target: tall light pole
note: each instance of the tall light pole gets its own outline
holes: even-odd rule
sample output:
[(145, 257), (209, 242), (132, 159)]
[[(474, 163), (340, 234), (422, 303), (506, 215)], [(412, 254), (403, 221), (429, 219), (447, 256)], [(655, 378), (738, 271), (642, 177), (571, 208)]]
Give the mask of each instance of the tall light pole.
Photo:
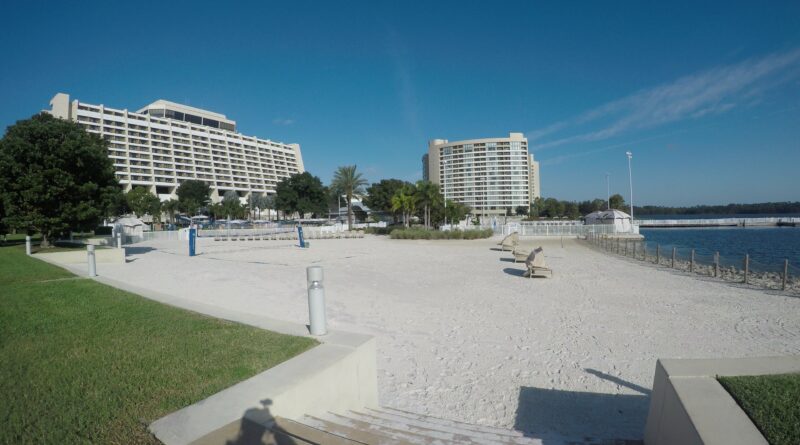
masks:
[(605, 177), (606, 175), (607, 189), (607, 210), (610, 210), (610, 173), (606, 172)]
[(626, 154), (628, 159), (629, 173), (630, 196), (630, 208), (631, 224), (633, 224), (634, 215), (633, 214), (633, 202), (632, 179), (632, 175), (631, 166), (632, 152), (627, 150)]
[(443, 190), (444, 208), (444, 225), (447, 226), (447, 209), (446, 186), (446, 180), (447, 174), (446, 170), (447, 166), (447, 160), (443, 160), (442, 163), (444, 167), (443, 169), (443, 173), (444, 175), (442, 179)]

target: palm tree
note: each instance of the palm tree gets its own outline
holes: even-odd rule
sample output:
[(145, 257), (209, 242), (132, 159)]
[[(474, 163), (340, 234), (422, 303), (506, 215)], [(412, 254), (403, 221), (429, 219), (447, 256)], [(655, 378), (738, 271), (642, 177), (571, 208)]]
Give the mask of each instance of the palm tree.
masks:
[(426, 229), (431, 227), (431, 210), (442, 202), (441, 196), (438, 185), (428, 181), (421, 180), (417, 182), (416, 187), (417, 201), (423, 208), (423, 218)]
[(337, 193), (344, 194), (347, 200), (348, 230), (352, 230), (353, 219), (352, 204), (352, 196), (358, 194), (363, 194), (363, 188), (368, 182), (363, 178), (361, 174), (356, 172), (356, 165), (339, 167), (334, 174), (331, 186)]
[(391, 198), (391, 208), (393, 212), (401, 211), (402, 213), (405, 227), (409, 227), (410, 220), (410, 216), (416, 209), (417, 198), (414, 186), (412, 185), (406, 185), (397, 191)]
[(162, 211), (166, 213), (170, 223), (174, 223), (174, 216), (176, 212), (180, 209), (180, 205), (179, 201), (172, 199), (163, 202), (161, 206)]

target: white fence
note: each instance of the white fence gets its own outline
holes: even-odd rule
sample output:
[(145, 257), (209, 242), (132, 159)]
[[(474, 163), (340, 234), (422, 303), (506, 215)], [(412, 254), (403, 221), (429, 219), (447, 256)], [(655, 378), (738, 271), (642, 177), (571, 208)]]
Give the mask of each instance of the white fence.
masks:
[(616, 226), (611, 224), (589, 225), (585, 225), (579, 222), (578, 224), (562, 222), (553, 224), (532, 222), (523, 222), (521, 223), (512, 223), (501, 225), (482, 227), (483, 228), (490, 228), (494, 230), (495, 234), (507, 235), (514, 232), (518, 232), (520, 236), (583, 236), (639, 233), (639, 227), (634, 225), (632, 231), (622, 231)]
[[(296, 235), (298, 227), (290, 225), (266, 225), (262, 227), (245, 228), (199, 229), (198, 237), (222, 237), (226, 238), (241, 237), (266, 237)], [(162, 231), (144, 232), (141, 237), (128, 237), (126, 243), (127, 244), (153, 240), (188, 240), (188, 228), (171, 231)], [(304, 236), (309, 239), (318, 238), (325, 238), (329, 235), (342, 235), (349, 231), (346, 224), (336, 224), (323, 226), (303, 226)], [(387, 227), (385, 222), (354, 224), (353, 228), (358, 231), (370, 227)]]

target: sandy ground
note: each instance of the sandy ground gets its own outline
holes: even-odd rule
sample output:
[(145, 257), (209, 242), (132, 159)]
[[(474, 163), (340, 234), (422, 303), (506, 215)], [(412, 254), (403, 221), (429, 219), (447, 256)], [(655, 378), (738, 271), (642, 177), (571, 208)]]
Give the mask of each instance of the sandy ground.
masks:
[(800, 353), (800, 299), (677, 273), (600, 253), (575, 240), (523, 240), (523, 246), (543, 245), (548, 264), (556, 271), (553, 279), (522, 279), (523, 264), (513, 264), (510, 253), (495, 250), (497, 240), (457, 241), (409, 241), (367, 236), (363, 239), (313, 240), (311, 249), (299, 249), (287, 241), (216, 242), (200, 238), (197, 257), (189, 259), (185, 242), (155, 241), (129, 246), (129, 264), (97, 266), (100, 274), (165, 293), (238, 310), (306, 324), (307, 320), (305, 266), (323, 265), (330, 328), (368, 333), (377, 336), (380, 398), (383, 405), (456, 420), (518, 429), (533, 437), (554, 436), (569, 438), (637, 439), (643, 436), (656, 357), (736, 357)]

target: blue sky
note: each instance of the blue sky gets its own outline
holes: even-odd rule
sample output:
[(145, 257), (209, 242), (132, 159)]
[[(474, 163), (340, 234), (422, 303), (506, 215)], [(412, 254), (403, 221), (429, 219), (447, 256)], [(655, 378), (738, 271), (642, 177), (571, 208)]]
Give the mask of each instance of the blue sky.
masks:
[(575, 200), (605, 197), (605, 174), (610, 172), (612, 191), (628, 196), (626, 150), (632, 150), (635, 204), (689, 205), (711, 203), (800, 200), (797, 182), (800, 159), (800, 2), (551, 2), (215, 2), (18, 2), (4, 4), (0, 40), (0, 124), (4, 127), (47, 107), (52, 94), (63, 91), (82, 101), (135, 110), (159, 97), (223, 113), (235, 120), (243, 133), (301, 145), (307, 169), (327, 182), (337, 166), (356, 163), (371, 182), (384, 178), (420, 179), (422, 157), (431, 138), (461, 139), (502, 136), (512, 131), (525, 133), (541, 168), (543, 195)]

